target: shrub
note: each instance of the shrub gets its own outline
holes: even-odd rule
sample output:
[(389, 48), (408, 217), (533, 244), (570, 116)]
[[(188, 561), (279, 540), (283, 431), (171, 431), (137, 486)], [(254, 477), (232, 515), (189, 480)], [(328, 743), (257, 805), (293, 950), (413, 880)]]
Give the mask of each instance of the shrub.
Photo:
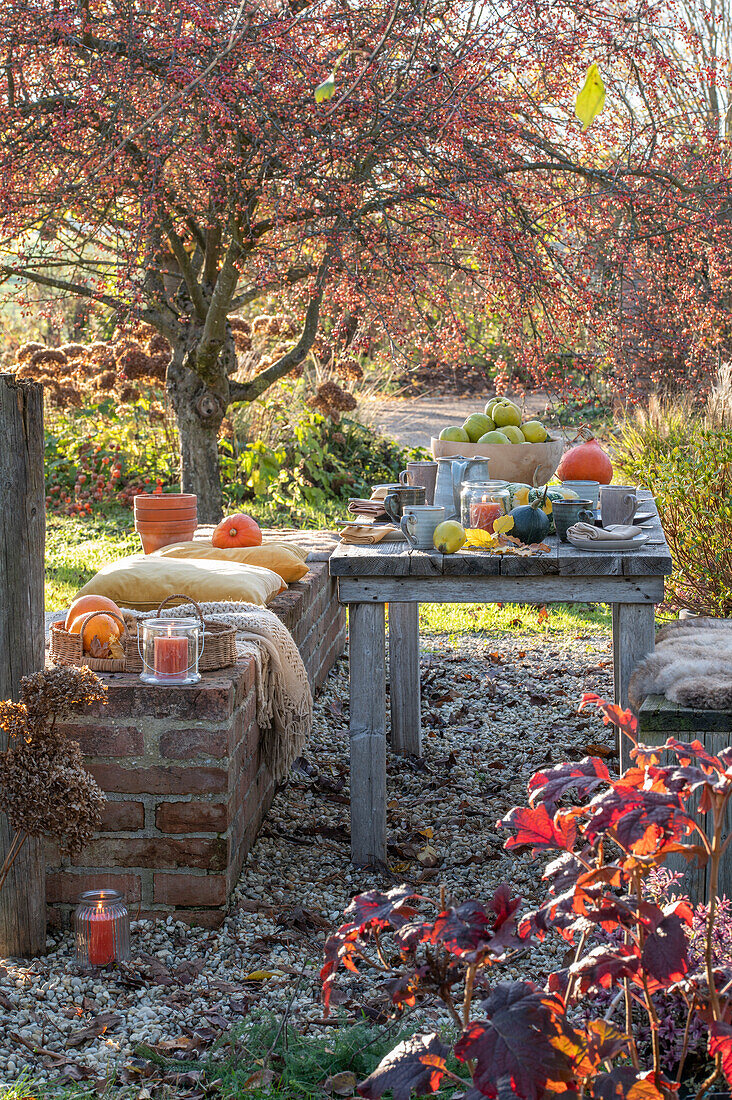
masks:
[[(731, 975), (716, 923), (729, 919), (717, 896), (718, 871), (727, 848), (725, 820), (732, 794), (732, 746), (711, 757), (700, 743), (684, 744), (672, 738), (656, 750), (636, 744), (637, 721), (630, 713), (587, 694), (582, 705), (595, 705), (634, 743), (632, 767), (615, 779), (599, 757), (563, 764), (536, 773), (529, 782), (529, 806), (514, 808), (500, 824), (512, 830), (505, 847), (553, 856), (543, 875), (550, 887), (539, 907), (517, 920), (518, 901), (502, 886), (488, 905), (477, 900), (434, 906), (407, 886), (358, 895), (345, 912), (347, 920), (327, 942), (322, 973), (326, 1011), (334, 977), (341, 964), (356, 973), (364, 961), (391, 976), (389, 988), (397, 1010), (435, 994), (443, 1001), (459, 1034), (452, 1053), (473, 1081), (465, 1097), (536, 1100), (562, 1093), (570, 1097), (669, 1100), (684, 1080), (692, 1026), (702, 1030), (708, 1054), (705, 1079), (695, 1086), (699, 1100), (718, 1082), (732, 1083), (732, 1027), (728, 1020)], [(466, 1082), (447, 1066), (448, 1043), (435, 1031), (400, 1042), (358, 1088), (360, 1095), (377, 1100), (390, 1088), (396, 1100), (437, 1091), (445, 1081)], [(647, 883), (670, 855), (681, 850), (708, 867), (708, 902), (699, 925), (686, 899), (654, 897)], [(488, 983), (489, 968), (505, 963), (534, 936), (540, 939), (557, 934), (569, 950), (563, 968), (550, 974), (542, 989), (530, 981)], [(675, 1081), (662, 1071), (660, 1000), (669, 990), (684, 1001), (686, 1020)]]
[(674, 563), (674, 571), (667, 585), (667, 597), (675, 605), (698, 613), (727, 617), (732, 615), (732, 431), (711, 419), (696, 416), (684, 405), (674, 402), (665, 404), (658, 403), (629, 417), (622, 426), (614, 450), (615, 464), (629, 482), (647, 486), (654, 494)]

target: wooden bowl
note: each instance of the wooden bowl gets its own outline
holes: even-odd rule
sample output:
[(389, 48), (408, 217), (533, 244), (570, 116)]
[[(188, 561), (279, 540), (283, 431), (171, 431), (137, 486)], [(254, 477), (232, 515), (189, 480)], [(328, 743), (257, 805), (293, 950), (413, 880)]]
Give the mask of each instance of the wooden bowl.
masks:
[(546, 484), (555, 473), (565, 449), (565, 440), (550, 436), (544, 443), (534, 443), (495, 445), (472, 443), (455, 443), (434, 438), (430, 439), (434, 459), (451, 456), (466, 458), (480, 457), (489, 459), (489, 477), (507, 481), (541, 485)]

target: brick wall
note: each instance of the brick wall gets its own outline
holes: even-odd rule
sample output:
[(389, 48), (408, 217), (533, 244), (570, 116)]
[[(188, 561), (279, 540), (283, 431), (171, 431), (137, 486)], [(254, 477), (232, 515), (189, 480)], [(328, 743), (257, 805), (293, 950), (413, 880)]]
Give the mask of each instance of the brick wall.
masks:
[[(80, 892), (105, 885), (125, 892), (133, 916), (175, 916), (193, 923), (215, 926), (221, 922), (228, 897), (274, 796), (274, 782), (260, 755), (260, 737), (256, 719), (253, 661), (245, 658), (233, 668), (203, 675), (201, 682), (190, 687), (156, 687), (143, 684), (136, 675), (107, 676), (108, 704), (68, 725), (68, 733), (79, 741), (89, 768), (108, 797), (101, 832), (72, 862), (50, 849), (47, 882), (49, 917), (54, 924), (66, 920)], [(346, 633), (345, 613), (328, 573), (327, 550), (315, 555), (306, 576), (269, 605), (292, 633), (302, 655), (313, 690), (317, 689), (344, 648)]]

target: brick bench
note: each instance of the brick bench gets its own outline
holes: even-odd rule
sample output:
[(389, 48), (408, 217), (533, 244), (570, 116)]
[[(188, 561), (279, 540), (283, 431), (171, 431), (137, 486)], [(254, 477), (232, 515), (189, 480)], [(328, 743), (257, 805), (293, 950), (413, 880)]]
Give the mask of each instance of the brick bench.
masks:
[[(50, 922), (65, 923), (80, 892), (93, 887), (110, 886), (126, 893), (132, 916), (173, 917), (201, 925), (220, 925), (229, 895), (274, 796), (274, 782), (260, 755), (260, 736), (256, 718), (253, 659), (241, 659), (234, 668), (204, 674), (199, 684), (177, 688), (148, 686), (132, 673), (107, 676), (108, 702), (66, 726), (70, 736), (79, 741), (89, 768), (108, 797), (100, 833), (72, 861), (49, 849), (47, 886)], [(329, 574), (326, 548), (309, 564), (310, 572), (269, 605), (293, 634), (315, 692), (346, 645), (346, 617)]]

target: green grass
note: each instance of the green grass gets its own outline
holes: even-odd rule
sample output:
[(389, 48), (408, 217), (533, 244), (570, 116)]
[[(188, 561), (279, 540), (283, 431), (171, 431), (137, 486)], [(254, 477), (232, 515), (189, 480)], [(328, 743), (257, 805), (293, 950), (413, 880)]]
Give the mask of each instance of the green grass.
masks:
[(46, 547), (46, 578), (45, 601), (47, 611), (67, 607), (77, 592), (99, 570), (110, 561), (141, 551), (139, 539), (134, 531), (131, 513), (120, 510), (119, 514), (84, 520), (54, 516), (47, 516)]
[(420, 632), (424, 635), (447, 633), (457, 635), (501, 632), (519, 634), (535, 634), (539, 635), (599, 633), (610, 629), (611, 623), (610, 609), (607, 605), (585, 604), (550, 604), (543, 608), (531, 605), (507, 604), (420, 604)]

